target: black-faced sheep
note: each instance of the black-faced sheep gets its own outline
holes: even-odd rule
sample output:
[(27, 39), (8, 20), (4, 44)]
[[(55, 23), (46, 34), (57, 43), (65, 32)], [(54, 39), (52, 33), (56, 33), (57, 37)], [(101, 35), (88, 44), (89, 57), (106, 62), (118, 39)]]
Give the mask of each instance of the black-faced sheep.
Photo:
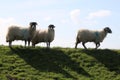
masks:
[(32, 22), (28, 25), (30, 25), (29, 28), (23, 28), (19, 26), (11, 26), (8, 28), (8, 32), (6, 36), (6, 42), (9, 42), (9, 47), (11, 47), (12, 43), (12, 41), (17, 40), (24, 40), (25, 42), (25, 46), (26, 48), (26, 44), (28, 40), (28, 47), (30, 44), (30, 42), (33, 36), (35, 31), (36, 31), (36, 27), (37, 23), (36, 22)]
[(36, 31), (33, 37), (32, 41), (32, 45), (34, 48), (36, 44), (42, 42), (46, 42), (47, 46), (47, 48), (50, 48), (50, 43), (54, 40), (55, 32), (54, 30), (55, 26), (51, 24), (47, 27), (49, 28), (45, 30), (36, 30)]
[(75, 48), (77, 48), (78, 43), (82, 42), (83, 47), (86, 49), (87, 49), (85, 45), (85, 43), (90, 42), (94, 42), (96, 44), (96, 48), (94, 49), (96, 49), (100, 46), (100, 42), (102, 42), (106, 36), (108, 32), (109, 33), (112, 33), (111, 29), (109, 27), (105, 27), (103, 30), (99, 31), (93, 31), (85, 29), (83, 30), (79, 30), (77, 34), (76, 41)]

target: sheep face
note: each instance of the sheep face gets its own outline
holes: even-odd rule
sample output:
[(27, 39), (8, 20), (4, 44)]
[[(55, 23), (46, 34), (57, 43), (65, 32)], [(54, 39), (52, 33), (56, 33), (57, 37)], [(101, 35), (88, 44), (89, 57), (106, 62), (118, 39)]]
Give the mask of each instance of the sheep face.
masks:
[(112, 31), (109, 27), (105, 27), (104, 30), (106, 33), (112, 33)]
[(55, 27), (55, 26), (51, 24), (47, 27), (50, 29), (54, 29)]
[(37, 23), (35, 22), (30, 22), (30, 27), (32, 30), (36, 30), (36, 27)]
[(55, 26), (51, 24), (48, 26), (48, 30), (50, 34), (51, 33), (54, 34), (54, 30)]

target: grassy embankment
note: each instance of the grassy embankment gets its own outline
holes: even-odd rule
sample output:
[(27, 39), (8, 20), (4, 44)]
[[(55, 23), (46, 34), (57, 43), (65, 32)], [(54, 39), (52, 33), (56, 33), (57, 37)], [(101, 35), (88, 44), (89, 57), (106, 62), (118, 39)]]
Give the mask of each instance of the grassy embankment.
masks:
[(10, 75), (10, 76), (18, 78), (20, 80), (20, 79), (31, 80), (120, 80), (120, 50), (115, 50), (103, 49), (95, 50), (91, 49), (87, 50), (82, 49), (64, 48), (54, 48), (48, 49), (40, 47), (32, 48), (26, 48), (15, 46), (11, 50), (9, 47), (5, 46), (0, 46), (0, 80), (7, 80), (6, 75)]

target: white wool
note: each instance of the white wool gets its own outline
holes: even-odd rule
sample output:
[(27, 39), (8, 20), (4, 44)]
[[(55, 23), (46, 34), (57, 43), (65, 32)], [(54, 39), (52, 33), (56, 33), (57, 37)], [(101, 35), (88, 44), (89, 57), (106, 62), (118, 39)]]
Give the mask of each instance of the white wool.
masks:
[[(107, 27), (105, 28), (104, 29), (100, 31), (96, 31), (85, 29), (79, 30), (77, 34), (76, 41), (75, 49), (76, 47), (77, 49), (77, 44), (81, 42), (83, 43), (84, 48), (86, 48), (85, 43), (90, 42), (94, 42), (96, 45), (96, 49), (100, 46), (100, 42), (102, 42), (106, 36), (108, 34), (106, 33), (112, 33), (111, 29)], [(110, 30), (108, 32), (106, 30)]]
[(27, 40), (30, 35), (29, 34), (29, 29), (27, 28), (21, 28), (17, 26), (10, 26), (9, 29), (6, 39), (7, 41), (20, 40)]
[(80, 42), (94, 42), (92, 41), (97, 42), (102, 42), (106, 35), (107, 34), (103, 32), (105, 31), (98, 31), (84, 30), (79, 30), (78, 33), (77, 37), (82, 41)]
[(24, 28), (23, 26), (23, 28), (19, 26), (14, 26), (14, 25), (9, 27), (8, 30), (8, 32), (6, 36), (6, 42), (10, 42), (9, 43), (10, 48), (11, 46), (12, 41), (17, 40), (24, 40), (25, 42), (25, 47), (26, 45), (26, 41), (28, 41), (28, 46), (30, 42), (30, 40), (31, 40), (36, 29), (36, 24), (38, 23), (35, 23), (34, 29), (33, 26), (32, 28), (30, 24), (29, 28)]
[(43, 42), (47, 43), (47, 47), (50, 47), (50, 43), (54, 40), (55, 32), (53, 27), (52, 29), (50, 28), (43, 30), (37, 30), (34, 35), (32, 41), (32, 45), (35, 46), (35, 44), (42, 42)]

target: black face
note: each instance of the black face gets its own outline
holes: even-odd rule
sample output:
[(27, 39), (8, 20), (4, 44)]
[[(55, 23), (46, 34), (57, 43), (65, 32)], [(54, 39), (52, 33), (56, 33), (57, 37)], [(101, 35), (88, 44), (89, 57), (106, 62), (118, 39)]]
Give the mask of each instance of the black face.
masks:
[(33, 25), (35, 25), (36, 27), (37, 23), (37, 22), (30, 22), (31, 27)]
[(48, 27), (52, 29), (56, 27), (55, 26), (51, 24), (48, 26)]
[(32, 30), (36, 30), (36, 27), (37, 23), (35, 22), (30, 22), (30, 26)]
[(108, 33), (112, 33), (112, 31), (109, 27), (105, 27), (107, 28), (104, 28), (104, 31)]

